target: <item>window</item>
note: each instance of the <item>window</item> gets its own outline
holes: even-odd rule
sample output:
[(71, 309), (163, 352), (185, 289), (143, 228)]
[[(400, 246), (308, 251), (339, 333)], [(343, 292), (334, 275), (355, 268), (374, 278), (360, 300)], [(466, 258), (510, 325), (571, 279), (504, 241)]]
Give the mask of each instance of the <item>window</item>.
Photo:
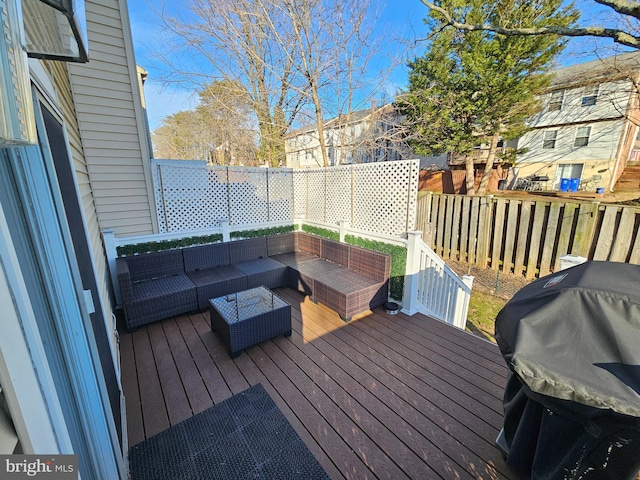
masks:
[(598, 93), (599, 88), (598, 84), (593, 86), (588, 86), (584, 87), (581, 105), (583, 106), (592, 106), (596, 104)]
[(578, 127), (574, 143), (574, 147), (578, 147), (587, 146), (589, 142), (591, 127)]
[(552, 92), (549, 101), (548, 111), (558, 111), (562, 109), (564, 97), (564, 90), (559, 90)]
[(544, 132), (543, 145), (542, 149), (554, 149), (556, 144), (557, 135), (558, 131), (556, 130), (548, 130)]

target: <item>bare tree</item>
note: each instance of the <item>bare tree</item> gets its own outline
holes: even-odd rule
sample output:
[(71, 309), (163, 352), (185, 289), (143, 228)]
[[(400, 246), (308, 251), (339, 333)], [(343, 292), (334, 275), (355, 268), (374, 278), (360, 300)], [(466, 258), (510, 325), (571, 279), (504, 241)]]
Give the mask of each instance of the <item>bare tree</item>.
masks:
[(587, 37), (608, 38), (621, 45), (634, 48), (640, 48), (640, 35), (637, 28), (640, 17), (640, 2), (628, 0), (593, 0), (593, 2), (608, 8), (620, 16), (620, 24), (623, 28), (596, 26), (574, 27), (552, 26), (508, 28), (494, 23), (469, 23), (455, 18), (451, 11), (441, 6), (439, 2), (432, 2), (425, 0), (420, 1), (434, 12), (440, 15), (445, 23), (459, 30), (470, 31), (484, 30), (506, 35), (514, 35), (527, 36), (548, 34), (553, 35), (571, 37)]
[(228, 165), (256, 165), (257, 138), (254, 113), (250, 106), (246, 92), (242, 86), (233, 81), (214, 81), (198, 92), (200, 103), (194, 110), (179, 112), (164, 119), (162, 125), (152, 133), (155, 155), (160, 158), (205, 160), (209, 163)]
[[(367, 73), (367, 63), (377, 50), (373, 37), (373, 23), (370, 18), (371, 0), (190, 0), (189, 9), (193, 15), (186, 19), (164, 16), (165, 25), (178, 41), (172, 48), (194, 52), (207, 61), (209, 71), (203, 73), (189, 72), (175, 62), (175, 56), (165, 55), (170, 65), (179, 76), (197, 84), (209, 83), (212, 75), (242, 84), (247, 93), (254, 111), (261, 138), (260, 154), (274, 167), (284, 159), (284, 136), (294, 123), (300, 113), (309, 107), (317, 130), (324, 165), (329, 165), (324, 140), (324, 115), (351, 110), (355, 98), (362, 99), (378, 87), (369, 80), (367, 93), (362, 93), (363, 81)], [(381, 82), (383, 77), (377, 74), (374, 82)]]

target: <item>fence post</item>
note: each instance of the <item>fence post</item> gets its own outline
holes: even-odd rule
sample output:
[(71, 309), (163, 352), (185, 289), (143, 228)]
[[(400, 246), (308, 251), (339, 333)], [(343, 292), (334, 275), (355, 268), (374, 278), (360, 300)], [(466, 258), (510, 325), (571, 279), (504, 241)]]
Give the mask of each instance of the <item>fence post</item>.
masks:
[(122, 303), (118, 279), (117, 276), (116, 261), (117, 255), (117, 243), (115, 238), (114, 229), (105, 229), (101, 231), (112, 284), (116, 301), (116, 307), (121, 307)]
[(231, 240), (230, 233), (230, 229), (229, 220), (227, 219), (220, 219), (219, 221), (222, 233), (223, 238), (223, 242), (228, 242)]
[(342, 244), (343, 243), (345, 242), (346, 230), (349, 226), (349, 222), (345, 220), (341, 220), (338, 222), (339, 226), (339, 240)]
[(402, 305), (403, 304), (402, 311), (409, 315), (413, 315), (419, 311), (419, 301), (418, 297), (419, 289), (419, 279), (421, 251), (420, 246), (422, 231), (412, 231), (407, 233), (407, 258), (405, 274), (405, 281)]

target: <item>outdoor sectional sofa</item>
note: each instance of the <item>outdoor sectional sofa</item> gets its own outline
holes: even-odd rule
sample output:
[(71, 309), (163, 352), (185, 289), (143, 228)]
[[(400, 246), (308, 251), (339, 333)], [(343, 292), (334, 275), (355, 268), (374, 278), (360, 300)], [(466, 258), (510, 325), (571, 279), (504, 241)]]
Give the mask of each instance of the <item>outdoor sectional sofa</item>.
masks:
[(357, 314), (387, 302), (390, 267), (390, 256), (385, 254), (300, 232), (285, 234), (191, 247), (161, 252), (156, 252), (117, 258), (116, 265), (124, 307), (127, 329), (133, 330), (143, 325), (178, 314), (207, 309), (209, 299), (263, 285), (268, 288), (289, 287), (309, 295), (312, 301), (326, 305), (347, 321)]

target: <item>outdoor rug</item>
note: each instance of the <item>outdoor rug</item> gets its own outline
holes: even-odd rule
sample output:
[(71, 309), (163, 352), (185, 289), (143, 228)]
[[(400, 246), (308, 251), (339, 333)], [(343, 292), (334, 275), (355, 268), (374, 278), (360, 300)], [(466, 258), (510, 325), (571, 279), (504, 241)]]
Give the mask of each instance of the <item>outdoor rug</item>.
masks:
[(258, 384), (132, 447), (129, 452), (131, 480), (229, 479), (328, 479), (328, 476), (268, 394), (262, 385)]

